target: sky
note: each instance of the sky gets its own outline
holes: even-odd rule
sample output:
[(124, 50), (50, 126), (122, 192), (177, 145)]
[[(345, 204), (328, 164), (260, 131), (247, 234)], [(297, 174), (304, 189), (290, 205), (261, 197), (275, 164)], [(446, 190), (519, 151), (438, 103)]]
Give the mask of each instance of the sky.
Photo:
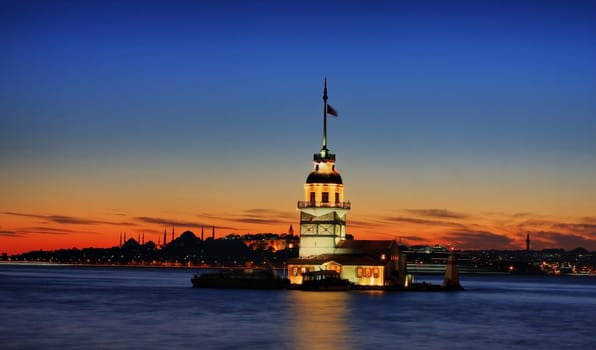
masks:
[(323, 81), (327, 77), (329, 102), (340, 115), (328, 121), (327, 145), (335, 155), (352, 209), (347, 218), (347, 231), (358, 239), (397, 239), (404, 244), (448, 244), (463, 249), (525, 249), (526, 234), (530, 232), (533, 248), (596, 249), (596, 25), (596, 3), (588, 0), (524, 1), (68, 1), (1, 0), (0, 5), (0, 251), (12, 254), (41, 249), (118, 246), (120, 233), (157, 242), (164, 230), (210, 232), (214, 225), (217, 237), (246, 233), (299, 231), (298, 200), (303, 200), (303, 185), (322, 143)]

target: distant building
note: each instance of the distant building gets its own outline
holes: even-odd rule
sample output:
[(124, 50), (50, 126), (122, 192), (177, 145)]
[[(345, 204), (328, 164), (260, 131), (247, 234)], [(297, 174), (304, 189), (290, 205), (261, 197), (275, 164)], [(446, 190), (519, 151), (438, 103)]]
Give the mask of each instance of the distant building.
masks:
[(342, 179), (335, 165), (335, 155), (328, 150), (326, 133), (327, 113), (338, 115), (327, 103), (327, 89), (325, 80), (323, 103), (323, 144), (321, 150), (313, 155), (314, 167), (307, 177), (304, 187), (304, 199), (298, 202), (297, 207), (300, 211), (300, 241), (299, 258), (288, 260), (288, 276), (292, 284), (302, 284), (302, 274), (309, 271), (326, 270), (337, 270), (341, 277), (360, 287), (381, 287), (403, 283), (405, 276), (405, 258), (401, 258), (397, 242), (392, 240), (347, 240), (346, 218), (352, 204), (344, 199), (344, 187)]

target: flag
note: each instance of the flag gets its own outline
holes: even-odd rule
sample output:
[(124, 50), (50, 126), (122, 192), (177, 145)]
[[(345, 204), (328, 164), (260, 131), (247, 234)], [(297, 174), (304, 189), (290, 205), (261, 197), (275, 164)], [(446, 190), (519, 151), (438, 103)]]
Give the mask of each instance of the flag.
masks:
[(327, 114), (329, 114), (333, 116), (337, 117), (338, 115), (337, 111), (331, 106), (328, 103), (327, 106)]

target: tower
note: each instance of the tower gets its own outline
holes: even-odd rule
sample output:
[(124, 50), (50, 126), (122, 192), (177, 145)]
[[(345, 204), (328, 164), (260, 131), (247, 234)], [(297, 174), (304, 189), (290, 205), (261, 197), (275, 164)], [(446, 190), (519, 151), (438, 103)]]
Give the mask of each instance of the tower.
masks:
[(526, 251), (529, 252), (530, 250), (530, 234), (531, 233), (527, 232), (526, 243)]
[(327, 88), (325, 80), (323, 99), (323, 142), (321, 150), (313, 155), (313, 169), (308, 176), (304, 185), (304, 195), (303, 200), (298, 202), (297, 206), (300, 211), (300, 246), (299, 257), (306, 257), (324, 254), (334, 254), (340, 241), (345, 240), (346, 232), (346, 215), (350, 208), (350, 202), (344, 202), (344, 186), (340, 175), (335, 166), (335, 156), (327, 148), (327, 114), (337, 116), (337, 112), (327, 104)]

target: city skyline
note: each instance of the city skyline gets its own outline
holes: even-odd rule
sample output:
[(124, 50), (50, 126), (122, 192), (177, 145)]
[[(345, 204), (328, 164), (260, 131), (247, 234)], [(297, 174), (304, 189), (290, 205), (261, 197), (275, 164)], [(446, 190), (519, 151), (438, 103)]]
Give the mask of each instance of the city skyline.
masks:
[(177, 233), (216, 229), (216, 238), (233, 233), (286, 233), (291, 224), (296, 233), (300, 217), (295, 204), (303, 198), (303, 186), (322, 141), (322, 80), (327, 77), (329, 102), (340, 115), (327, 121), (328, 147), (335, 155), (352, 209), (347, 217), (347, 232), (357, 239), (401, 239), (404, 244), (452, 244), (463, 249), (525, 249), (526, 233), (531, 233), (533, 249), (555, 248), (596, 250), (596, 69), (596, 5), (589, 1), (457, 1), (448, 5), (440, 1), (402, 2), (262, 2), (257, 5), (232, 0), (209, 4), (186, 1), (123, 1), (55, 2), (31, 1), (0, 4), (0, 75), (0, 249), (10, 255), (32, 250), (116, 246), (121, 232), (135, 239), (140, 232), (155, 243), (167, 225), (168, 241), (172, 224)]

